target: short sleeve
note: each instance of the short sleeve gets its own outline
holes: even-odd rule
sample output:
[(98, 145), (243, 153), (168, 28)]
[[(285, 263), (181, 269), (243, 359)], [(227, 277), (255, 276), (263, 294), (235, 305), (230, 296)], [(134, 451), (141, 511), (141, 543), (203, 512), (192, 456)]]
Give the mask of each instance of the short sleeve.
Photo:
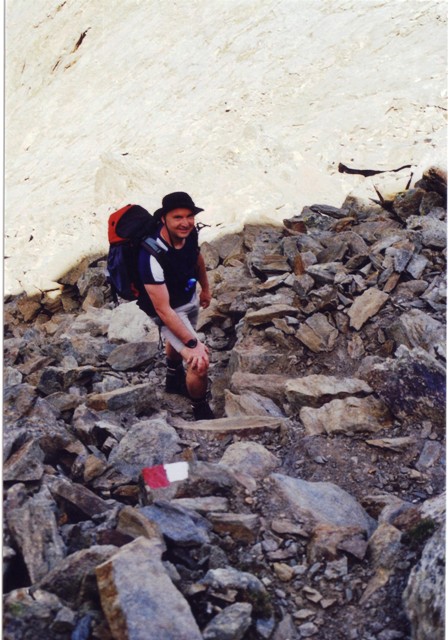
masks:
[(138, 265), (139, 274), (143, 284), (162, 284), (165, 282), (165, 278), (163, 270), (160, 264), (154, 256), (143, 250), (140, 250), (139, 254)]

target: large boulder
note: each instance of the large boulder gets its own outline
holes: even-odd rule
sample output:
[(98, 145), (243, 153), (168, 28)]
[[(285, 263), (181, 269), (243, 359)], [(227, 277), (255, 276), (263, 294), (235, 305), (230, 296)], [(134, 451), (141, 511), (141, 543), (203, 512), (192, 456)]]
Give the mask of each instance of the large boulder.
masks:
[(412, 569), (403, 597), (405, 610), (412, 626), (412, 640), (443, 640), (445, 636), (445, 537), (446, 527), (444, 523), (434, 534), (426, 544), (420, 562)]

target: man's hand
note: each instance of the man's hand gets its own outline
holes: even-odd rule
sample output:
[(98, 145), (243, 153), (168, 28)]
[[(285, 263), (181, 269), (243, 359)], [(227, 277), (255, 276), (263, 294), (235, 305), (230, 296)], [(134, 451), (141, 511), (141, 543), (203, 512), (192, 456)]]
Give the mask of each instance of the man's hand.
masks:
[(184, 347), (180, 353), (187, 364), (189, 366), (194, 370), (200, 373), (206, 372), (209, 364), (209, 355), (208, 357), (209, 350), (207, 346), (200, 342), (198, 342), (197, 346), (193, 348)]
[(205, 309), (205, 308), (209, 307), (211, 300), (211, 294), (209, 290), (207, 289), (201, 289), (201, 291), (199, 295), (199, 298), (200, 306)]

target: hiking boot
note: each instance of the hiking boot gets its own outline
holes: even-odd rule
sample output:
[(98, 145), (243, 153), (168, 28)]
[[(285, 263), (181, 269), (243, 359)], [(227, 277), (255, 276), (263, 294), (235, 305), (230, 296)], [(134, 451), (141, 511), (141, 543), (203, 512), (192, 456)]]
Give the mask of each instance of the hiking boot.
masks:
[(195, 420), (212, 420), (216, 418), (206, 399), (198, 401), (192, 401), (192, 405), (193, 413)]
[(181, 363), (178, 367), (174, 368), (167, 367), (167, 371), (165, 385), (165, 393), (187, 395), (186, 382), (186, 376), (185, 371)]

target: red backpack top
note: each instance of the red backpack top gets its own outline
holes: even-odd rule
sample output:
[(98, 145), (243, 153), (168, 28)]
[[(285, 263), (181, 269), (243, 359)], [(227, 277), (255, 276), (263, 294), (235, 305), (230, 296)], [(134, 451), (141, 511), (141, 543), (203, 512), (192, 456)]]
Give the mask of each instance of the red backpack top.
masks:
[(117, 296), (129, 301), (137, 299), (139, 292), (137, 284), (138, 280), (137, 262), (139, 249), (142, 246), (159, 260), (164, 252), (149, 236), (154, 233), (159, 223), (159, 218), (152, 215), (145, 209), (138, 205), (128, 204), (110, 215), (108, 221), (108, 230), (109, 250), (107, 260), (107, 279), (111, 287), (113, 299), (117, 303)]

